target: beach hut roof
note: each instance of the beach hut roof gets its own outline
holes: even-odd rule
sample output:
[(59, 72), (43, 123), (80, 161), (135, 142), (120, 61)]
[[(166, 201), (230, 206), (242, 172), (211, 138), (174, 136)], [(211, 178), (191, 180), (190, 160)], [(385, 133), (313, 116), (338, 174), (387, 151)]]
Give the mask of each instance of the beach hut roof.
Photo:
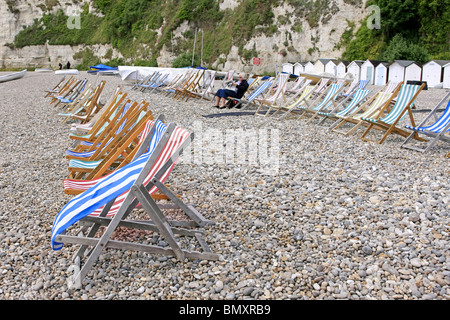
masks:
[(380, 64), (385, 62), (384, 61), (378, 60), (371, 60), (369, 59), (364, 62), (369, 62), (375, 67), (376, 67)]
[(405, 67), (405, 68), (413, 64), (417, 64), (418, 65), (415, 61), (405, 60), (395, 60), (389, 65), (392, 65), (396, 63), (403, 67)]
[(442, 67), (447, 66), (445, 65), (450, 64), (450, 60), (432, 60), (424, 64), (424, 66), (432, 62), (436, 63), (440, 65)]

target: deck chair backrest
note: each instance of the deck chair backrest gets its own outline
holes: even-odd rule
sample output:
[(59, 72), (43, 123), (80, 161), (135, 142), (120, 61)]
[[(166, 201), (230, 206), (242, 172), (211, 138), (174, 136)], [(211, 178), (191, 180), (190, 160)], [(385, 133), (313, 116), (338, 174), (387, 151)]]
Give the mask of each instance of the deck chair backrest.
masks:
[(283, 95), (286, 89), (287, 82), (289, 78), (289, 74), (284, 73), (280, 73), (278, 79), (278, 81), (275, 81), (277, 86), (276, 87), (274, 93), (272, 94), (273, 95), (264, 99), (264, 100), (268, 102), (273, 102), (277, 100), (280, 96), (281, 95)]
[(384, 89), (382, 90), (385, 92), (389, 93), (393, 93), (396, 88), (397, 88), (400, 83), (400, 82), (389, 81), (386, 85)]
[[(415, 101), (411, 101), (420, 88), (420, 86), (416, 85), (411, 85), (403, 84), (396, 101), (395, 104), (389, 114), (379, 120), (385, 123), (390, 124), (397, 120), (399, 116), (404, 110), (408, 106), (411, 108), (414, 104)], [(400, 120), (407, 114), (405, 112)]]
[(370, 90), (357, 89), (352, 99), (348, 105), (345, 108), (338, 112), (336, 114), (337, 117), (346, 115), (352, 113), (352, 109), (353, 110), (367, 97), (370, 92)]
[(260, 95), (267, 91), (272, 85), (273, 82), (268, 80), (266, 80), (247, 98), (248, 102), (252, 102), (255, 99)]
[(364, 117), (370, 117), (376, 112), (391, 98), (392, 94), (393, 93), (387, 92), (379, 92), (376, 97), (369, 105), (365, 111), (359, 114), (354, 115), (353, 117), (356, 121)]
[(322, 92), (322, 90), (326, 87), (330, 80), (331, 79), (326, 78), (322, 78), (316, 86), (313, 92), (314, 93), (318, 93)]

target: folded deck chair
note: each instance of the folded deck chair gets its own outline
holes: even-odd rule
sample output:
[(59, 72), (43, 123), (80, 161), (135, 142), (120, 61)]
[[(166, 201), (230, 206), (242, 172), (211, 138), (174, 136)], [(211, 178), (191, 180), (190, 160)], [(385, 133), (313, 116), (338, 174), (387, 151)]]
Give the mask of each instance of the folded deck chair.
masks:
[[(450, 96), (450, 92), (447, 92), (443, 99), (434, 107), (431, 111), (421, 122), (417, 127), (407, 125), (406, 128), (412, 131), (411, 133), (405, 140), (401, 145), (401, 147), (421, 152), (425, 152), (429, 150), (433, 145), (439, 141), (444, 141), (450, 143), (450, 137), (445, 134), (450, 132), (450, 99), (443, 113), (438, 117), (437, 112), (440, 106), (448, 100)], [(415, 146), (406, 144), (413, 138), (415, 133), (418, 134), (423, 134), (431, 139), (427, 142), (426, 147), (422, 148)], [(432, 124), (429, 123), (434, 120)]]
[(159, 73), (158, 71), (154, 71), (146, 76), (138, 82), (137, 82), (130, 88), (133, 90), (137, 90), (142, 85), (146, 84), (150, 81), (151, 81), (156, 77), (160, 74)]
[(83, 92), (86, 89), (88, 80), (84, 78), (72, 92), (66, 96), (57, 96), (58, 102), (53, 106), (56, 107), (64, 108), (68, 105), (74, 102)]
[[(139, 142), (135, 149), (130, 153), (121, 162), (114, 170), (116, 170), (126, 165), (144, 153), (155, 148), (165, 130), (166, 127), (163, 122), (164, 118), (164, 115), (159, 115), (157, 120), (147, 120), (139, 138)], [(105, 170), (109, 156), (108, 156), (94, 169), (84, 178), (68, 178), (63, 180), (64, 188), (64, 193), (75, 195), (83, 192), (96, 184), (111, 173)]]
[(129, 162), (129, 160), (140, 146), (144, 137), (143, 134), (148, 126), (153, 117), (152, 113), (149, 111), (140, 115), (138, 120), (134, 123), (132, 127), (127, 130), (122, 137), (115, 139), (117, 140), (112, 139), (110, 143), (115, 144), (106, 152), (103, 150), (98, 156), (99, 160), (70, 160), (69, 165), (69, 178), (82, 179), (93, 179), (104, 175)]
[[(361, 140), (377, 142), (381, 145), (389, 135), (393, 133), (406, 137), (409, 135), (409, 132), (396, 126), (399, 122), (401, 120), (408, 114), (412, 126), (415, 127), (415, 121), (412, 112), (412, 108), (417, 97), (425, 86), (425, 83), (420, 86), (416, 85), (409, 85), (403, 84), (398, 95), (394, 105), (390, 110), (387, 115), (383, 116), (383, 113), (388, 110), (389, 106), (387, 103), (374, 117), (369, 118), (363, 117), (362, 120), (367, 122), (369, 125), (361, 137)], [(381, 139), (377, 141), (366, 138), (367, 135), (372, 129), (378, 129), (384, 132), (384, 134)], [(419, 136), (417, 133), (414, 133), (413, 138), (422, 141), (427, 141)]]
[(71, 133), (76, 134), (86, 134), (93, 129), (96, 124), (99, 125), (108, 117), (108, 113), (112, 107), (116, 104), (118, 99), (123, 99), (128, 95), (121, 90), (123, 89), (121, 85), (119, 85), (102, 108), (87, 122), (82, 124), (78, 123), (72, 123), (70, 129)]
[[(357, 89), (351, 97), (349, 96), (336, 107), (328, 111), (319, 111), (317, 116), (323, 116), (322, 120), (317, 123), (317, 125), (321, 124), (328, 119), (335, 119), (339, 117), (345, 117), (345, 116), (353, 113), (363, 102), (366, 98), (370, 92), (370, 90)], [(343, 110), (338, 111), (340, 106), (344, 106)], [(349, 99), (350, 101), (347, 105), (346, 103)]]
[(67, 159), (89, 161), (98, 161), (104, 157), (115, 148), (120, 141), (124, 139), (129, 132), (137, 125), (142, 118), (151, 117), (152, 115), (148, 107), (148, 102), (142, 101), (139, 105), (135, 102), (131, 104), (127, 103), (123, 107), (127, 109), (122, 112), (122, 110), (118, 120), (109, 125), (108, 130), (104, 130), (99, 136), (95, 138), (94, 142), (83, 142), (76, 146), (76, 148), (72, 150), (66, 150), (65, 155)]
[(53, 96), (62, 94), (64, 92), (69, 88), (70, 88), (75, 81), (77, 81), (78, 80), (74, 78), (74, 76), (69, 77), (66, 81), (64, 81), (65, 77), (64, 75), (63, 78), (53, 89), (49, 89), (45, 90), (46, 93), (45, 97)]
[[(44, 90), (46, 93), (44, 97), (46, 97), (52, 93), (58, 92), (63, 85), (64, 87), (65, 82), (64, 81), (66, 80), (66, 76), (62, 76), (61, 80), (56, 84), (53, 88)], [(73, 78), (73, 76), (69, 77), (72, 78)]]
[[(79, 195), (70, 200), (56, 216), (53, 225), (51, 239), (53, 250), (61, 250), (66, 243), (77, 244), (81, 246), (74, 257), (74, 265), (68, 269), (75, 272), (69, 279), (68, 288), (81, 288), (83, 280), (91, 269), (104, 249), (109, 248), (141, 251), (153, 254), (175, 257), (182, 261), (186, 258), (204, 260), (218, 260), (219, 256), (211, 251), (202, 235), (204, 231), (200, 228), (213, 224), (191, 206), (185, 204), (163, 184), (173, 169), (179, 157), (194, 137), (191, 133), (171, 123), (154, 150), (145, 153), (127, 165), (109, 175), (103, 180)], [(126, 242), (114, 239), (113, 234), (120, 226), (140, 230), (147, 230), (160, 235), (168, 245), (167, 247), (138, 243), (132, 239)], [(183, 211), (190, 220), (178, 222), (169, 221), (162, 210), (150, 195), (158, 190), (168, 196), (174, 205)], [(131, 220), (127, 218), (133, 214), (133, 210), (139, 203), (146, 214), (146, 220)], [(74, 230), (78, 222), (90, 225), (88, 229), (85, 235)], [(196, 240), (197, 247), (193, 252), (191, 240)], [(186, 241), (181, 242), (176, 236), (185, 237)], [(187, 240), (189, 248), (184, 249)], [(101, 226), (105, 226), (105, 230), (100, 230)], [(74, 235), (69, 234), (75, 231)]]
[(79, 123), (85, 123), (89, 121), (93, 117), (95, 113), (99, 111), (101, 107), (100, 102), (101, 95), (103, 91), (106, 81), (102, 81), (88, 94), (90, 94), (85, 100), (81, 101), (79, 105), (75, 106), (76, 110), (69, 110), (70, 112), (59, 113), (58, 116), (63, 117), (62, 123), (66, 123), (71, 120), (78, 120)]
[[(285, 92), (290, 73), (280, 73), (275, 81), (274, 80), (272, 87), (268, 90), (270, 92), (275, 84), (277, 85), (272, 95), (264, 97), (263, 99), (256, 98), (255, 101), (260, 105), (255, 113), (255, 115), (266, 116), (271, 113), (272, 109), (278, 107), (278, 99), (283, 99), (284, 105), (287, 101), (285, 96)], [(267, 113), (263, 114), (259, 113), (264, 106), (268, 107)]]
[(310, 100), (306, 101), (303, 106), (299, 106), (298, 108), (303, 110), (301, 117), (302, 119), (306, 115), (310, 115), (310, 119), (306, 122), (309, 123), (316, 117), (319, 112), (328, 108), (336, 105), (335, 101), (339, 95), (343, 87), (342, 84), (335, 83), (330, 86), (326, 92), (326, 94), (321, 102), (315, 106), (313, 105), (314, 101), (311, 104)]

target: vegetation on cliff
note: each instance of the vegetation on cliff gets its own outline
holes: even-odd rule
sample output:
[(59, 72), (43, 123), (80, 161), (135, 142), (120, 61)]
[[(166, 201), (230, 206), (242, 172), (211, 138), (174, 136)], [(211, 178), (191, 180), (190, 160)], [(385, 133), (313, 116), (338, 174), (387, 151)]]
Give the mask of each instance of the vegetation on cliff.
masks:
[[(295, 51), (296, 44), (291, 42), (293, 32), (302, 32), (302, 22), (307, 22), (312, 29), (328, 22), (341, 9), (331, 0), (241, 0), (236, 8), (219, 10), (220, 0), (91, 0), (91, 12), (87, 2), (79, 15), (80, 27), (69, 29), (67, 25), (68, 17), (64, 11), (60, 10), (56, 13), (50, 13), (50, 8), (41, 8), (46, 12), (41, 19), (35, 19), (33, 24), (22, 29), (9, 46), (19, 48), (29, 45), (48, 44), (86, 45), (99, 44), (110, 44), (130, 63), (153, 66), (162, 49), (173, 52), (176, 57), (185, 54), (176, 63), (188, 63), (186, 52), (192, 51), (195, 34), (194, 30), (202, 30), (197, 39), (203, 38), (202, 62), (204, 66), (210, 66), (223, 54), (228, 54), (232, 45), (238, 46), (241, 59), (248, 62), (258, 53), (255, 47), (248, 50), (245, 46), (251, 38), (261, 34), (270, 36), (277, 32), (279, 24), (291, 24), (290, 31), (286, 32), (286, 40), (281, 51)], [(341, 36), (338, 48), (345, 48), (342, 58), (346, 60), (383, 59), (383, 60), (410, 59), (422, 62), (429, 59), (450, 59), (449, 40), (450, 0), (370, 0), (366, 5), (377, 5), (381, 11), (381, 29), (370, 29), (364, 21), (357, 31), (354, 21), (347, 21), (349, 28)], [(84, 61), (79, 68), (85, 68), (100, 61), (89, 48), (77, 53), (77, 57)], [(285, 16), (278, 16), (276, 20), (272, 9), (280, 5), (283, 1), (294, 9)], [(190, 22), (188, 27), (179, 38), (174, 33), (186, 21)], [(344, 0), (345, 3), (362, 8), (363, 0)], [(110, 65), (124, 64), (124, 60), (110, 60)], [(311, 54), (318, 49), (313, 47), (308, 50)], [(110, 51), (103, 60), (111, 55)]]

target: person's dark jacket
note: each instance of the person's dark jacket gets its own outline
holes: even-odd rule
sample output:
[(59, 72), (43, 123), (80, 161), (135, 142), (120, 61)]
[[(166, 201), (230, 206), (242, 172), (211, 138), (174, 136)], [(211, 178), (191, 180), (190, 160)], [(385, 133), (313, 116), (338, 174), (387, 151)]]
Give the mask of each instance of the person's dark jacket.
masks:
[(242, 97), (247, 90), (249, 86), (248, 82), (246, 80), (242, 80), (240, 84), (236, 86), (237, 90), (236, 98), (238, 99), (242, 98)]

